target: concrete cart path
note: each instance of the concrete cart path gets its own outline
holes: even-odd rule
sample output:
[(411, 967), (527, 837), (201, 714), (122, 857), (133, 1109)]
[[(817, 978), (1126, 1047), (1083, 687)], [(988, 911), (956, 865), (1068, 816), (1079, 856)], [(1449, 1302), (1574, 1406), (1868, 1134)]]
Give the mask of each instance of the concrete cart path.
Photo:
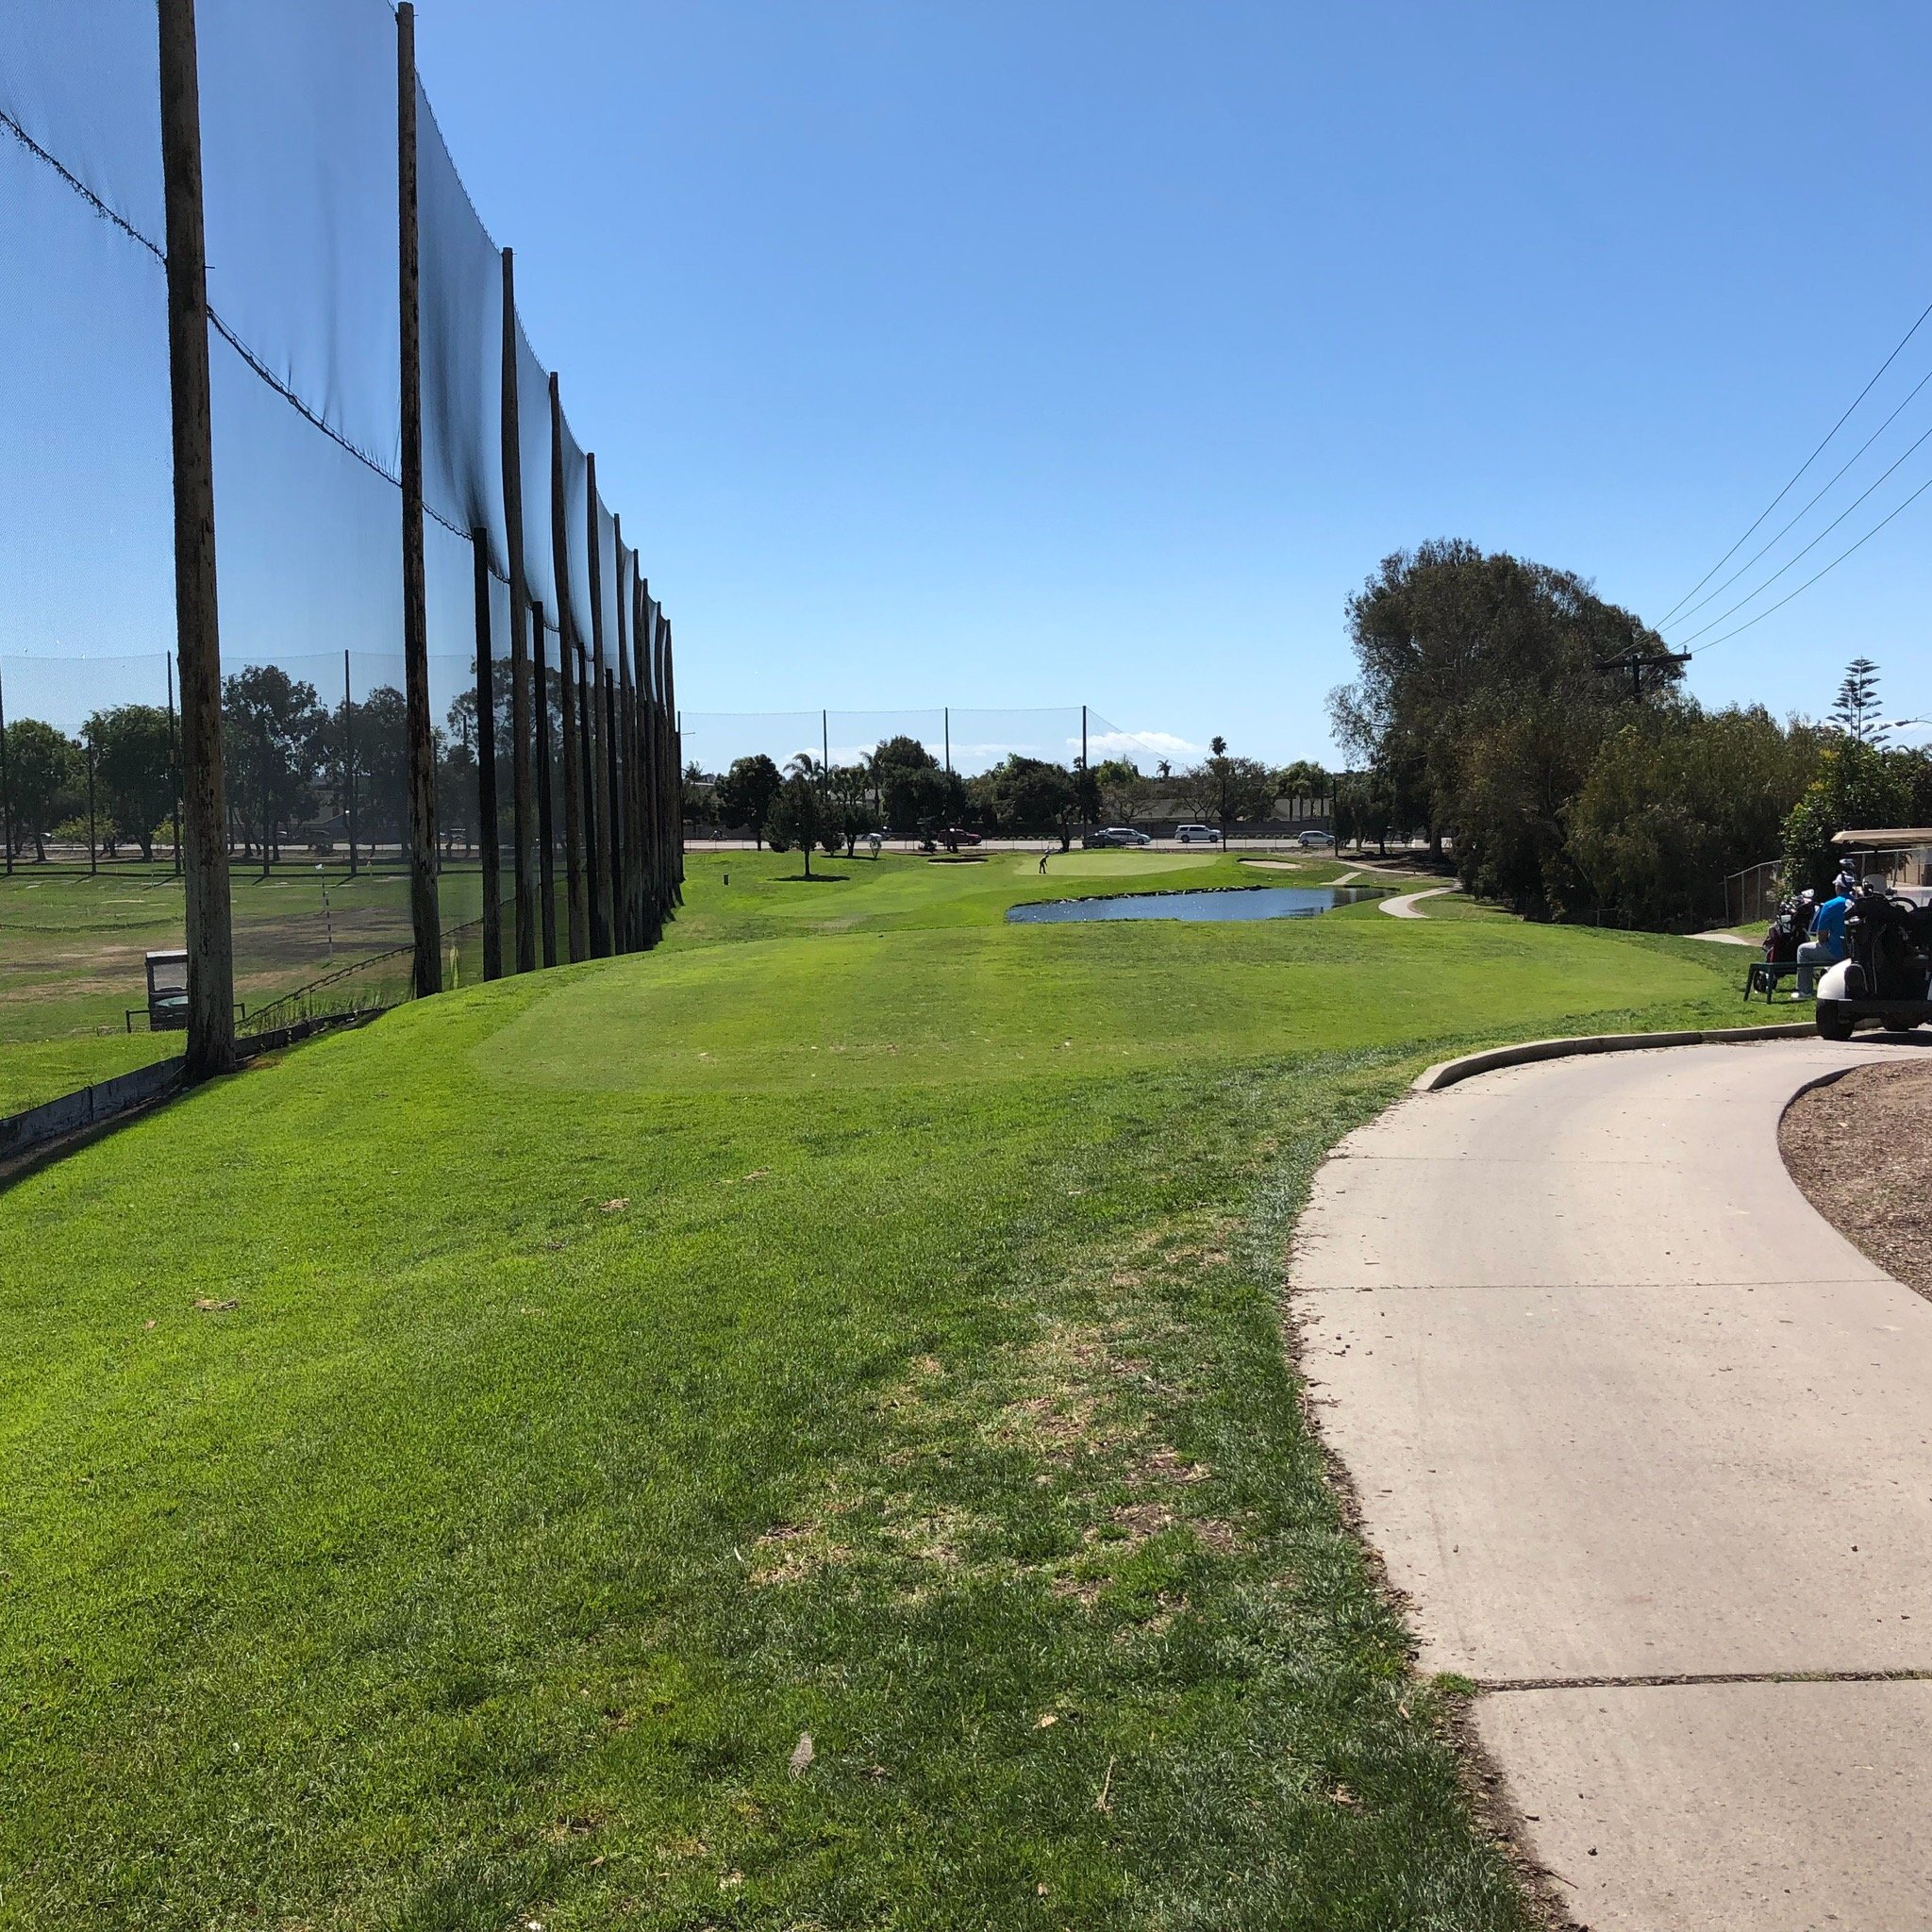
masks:
[(1418, 919), (1427, 916), (1418, 909), (1418, 902), (1424, 899), (1455, 893), (1461, 890), (1457, 886), (1440, 886), (1390, 898), (1378, 902), (1380, 911), (1398, 918)]
[(1319, 1174), (1291, 1262), (1292, 1307), (1318, 1420), (1358, 1490), (1366, 1534), (1409, 1603), (1425, 1669), (1461, 1673), (1489, 1687), (1474, 1710), (1540, 1860), (1559, 1876), (1576, 1918), (1600, 1932), (1690, 1927), (1775, 1932), (1932, 1926), (1932, 1307), (1864, 1258), (1812, 1209), (1787, 1176), (1775, 1144), (1781, 1108), (1812, 1077), (1914, 1048), (1797, 1041), (1566, 1058), (1510, 1069), (1406, 1100), (1345, 1141)]

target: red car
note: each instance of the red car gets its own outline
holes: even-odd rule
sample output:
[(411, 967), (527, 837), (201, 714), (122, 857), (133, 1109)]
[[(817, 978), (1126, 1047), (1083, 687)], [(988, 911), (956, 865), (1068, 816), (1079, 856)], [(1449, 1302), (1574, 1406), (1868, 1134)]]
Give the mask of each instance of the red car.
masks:
[(950, 845), (977, 846), (983, 842), (981, 834), (956, 826), (947, 828), (937, 835), (939, 842)]

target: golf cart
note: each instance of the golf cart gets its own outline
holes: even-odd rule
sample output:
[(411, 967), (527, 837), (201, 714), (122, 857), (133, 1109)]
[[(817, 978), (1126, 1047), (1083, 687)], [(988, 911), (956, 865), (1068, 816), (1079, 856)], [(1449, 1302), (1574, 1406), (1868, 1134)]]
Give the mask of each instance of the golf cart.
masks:
[[(182, 950), (148, 951), (145, 958), (149, 1031), (182, 1030), (187, 1027), (187, 952)], [(132, 1013), (127, 1016), (127, 1030), (132, 1031)]]
[(1816, 1031), (1826, 1040), (1845, 1041), (1859, 1024), (1875, 1024), (1886, 1028), (1907, 1029), (1932, 1021), (1932, 907), (1889, 888), (1883, 874), (1873, 874), (1851, 898), (1845, 921), (1846, 958), (1826, 969), (1818, 983), (1816, 1006)]

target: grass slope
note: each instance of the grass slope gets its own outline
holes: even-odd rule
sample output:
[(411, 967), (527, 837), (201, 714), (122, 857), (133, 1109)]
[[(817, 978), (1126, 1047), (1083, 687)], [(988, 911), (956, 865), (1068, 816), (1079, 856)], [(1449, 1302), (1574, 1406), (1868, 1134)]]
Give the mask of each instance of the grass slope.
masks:
[(0, 1926), (641, 1927), (1519, 1927), (1505, 1866), (1469, 1827), (1436, 1688), (1418, 1680), (1324, 1487), (1275, 1321), (1283, 1242), (1316, 1160), (1425, 1059), (1485, 1037), (1735, 1018), (1718, 948), (1557, 930), (1337, 916), (1269, 925), (1006, 927), (1003, 906), (1034, 888), (1019, 869), (887, 862), (832, 885), (786, 885), (794, 859), (694, 865), (689, 915), (660, 953), (448, 996), (213, 1087), (0, 1195)]

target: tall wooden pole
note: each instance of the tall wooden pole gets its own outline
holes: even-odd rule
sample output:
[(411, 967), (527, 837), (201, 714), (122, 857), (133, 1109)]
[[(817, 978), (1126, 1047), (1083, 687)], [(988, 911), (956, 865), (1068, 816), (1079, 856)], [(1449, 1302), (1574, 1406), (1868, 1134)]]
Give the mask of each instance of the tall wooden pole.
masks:
[(502, 469), (510, 595), (511, 731), (515, 971), (534, 971), (537, 960), (537, 885), (531, 863), (533, 808), (531, 786), (532, 716), (528, 642), (530, 609), (525, 564), (513, 255), (508, 247), (502, 251), (502, 357), (501, 393)]
[(553, 774), (546, 628), (543, 605), (532, 600), (532, 660), (535, 709), (535, 756), (537, 768), (539, 922), (543, 965), (547, 968), (558, 963), (554, 866)]
[(491, 584), (487, 530), (480, 526), (472, 532), (475, 638), (475, 703), (477, 734), (478, 840), (481, 867), (483, 974), (486, 981), (499, 979), (503, 974), (499, 829), (499, 804), (497, 792), (495, 701)]
[(620, 779), (611, 802), (613, 947), (622, 953), (637, 949), (635, 909), (629, 886), (635, 831), (633, 803), (635, 792), (634, 725), (628, 653), (632, 573), (623, 542), (621, 516), (613, 515), (617, 581), (615, 604), (618, 624), (615, 643), (619, 689), (618, 735), (615, 747)]
[(586, 948), (588, 956), (596, 957), (594, 946), (599, 892), (594, 814), (596, 748), (595, 722), (600, 708), (585, 642), (580, 636), (574, 641), (577, 677), (578, 775), (581, 788), (580, 813), (582, 826)]
[(349, 850), (349, 875), (353, 880), (358, 874), (358, 832), (355, 785), (354, 723), (350, 652), (346, 647), (343, 652), (342, 757), (344, 805)]
[(629, 632), (633, 679), (638, 695), (638, 943), (654, 948), (662, 928), (657, 913), (657, 714), (645, 652), (645, 640), (651, 631), (651, 588), (639, 571)]
[[(13, 820), (6, 732), (4, 680), (0, 680), (0, 853), (4, 853), (5, 874), (11, 877), (14, 868)], [(177, 803), (175, 840), (176, 868), (178, 874), (180, 841)], [(172, 695), (172, 673), (170, 682), (170, 717), (172, 744), (174, 713)]]
[(666, 622), (660, 604), (654, 604), (653, 641), (653, 683), (657, 700), (658, 810), (658, 894), (660, 917), (668, 917), (673, 908), (671, 893), (671, 821), (673, 730), (666, 682), (665, 651)]
[(682, 905), (682, 884), (685, 877), (681, 803), (681, 721), (676, 706), (675, 677), (675, 645), (672, 626), (667, 619), (664, 625), (664, 704), (670, 729), (670, 756), (668, 759), (671, 879), (671, 902), (674, 907)]
[[(170, 741), (170, 758), (174, 772), (173, 796), (171, 817), (175, 876), (180, 876), (182, 869), (179, 742), (175, 690), (175, 668), (173, 656), (166, 656), (163, 660), (166, 671), (167, 706)], [(0, 793), (6, 791), (4, 734), (4, 708), (0, 708)], [(8, 871), (11, 873), (10, 806), (8, 802)]]
[(587, 788), (587, 857), (590, 872), (590, 917), (592, 952), (602, 958), (612, 953), (612, 908), (608, 891), (611, 870), (612, 799), (608, 786), (603, 708), (596, 699), (603, 687), (607, 666), (603, 598), (603, 572), (600, 508), (595, 452), (587, 454), (587, 527), (591, 608), (591, 720), (592, 769)]
[(402, 539), (407, 755), (410, 844), (410, 897), (413, 941), (413, 982), (419, 998), (441, 991), (441, 955), (436, 823), (435, 771), (427, 657), (421, 370), (420, 260), (417, 169), (417, 99), (413, 0), (400, 0), (397, 13), (398, 159), (398, 281), (400, 333)]
[(551, 520), (553, 568), (558, 604), (558, 675), (565, 839), (566, 896), (569, 957), (573, 962), (588, 957), (588, 926), (584, 895), (583, 847), (578, 738), (575, 699), (575, 626), (571, 582), (559, 379), (552, 371), (548, 382), (551, 426)]
[(641, 722), (641, 768), (644, 803), (644, 835), (641, 856), (641, 880), (647, 940), (654, 945), (661, 935), (661, 901), (659, 893), (659, 855), (661, 840), (661, 785), (659, 775), (660, 756), (655, 669), (655, 607), (646, 581), (641, 577), (639, 613), (633, 644)]
[(177, 640), (182, 711), (189, 1074), (203, 1077), (234, 1066), (234, 986), (230, 889), (226, 857), (209, 366), (194, 0), (158, 0), (160, 119), (165, 203)]
[[(619, 738), (622, 708), (615, 673), (608, 667), (604, 673), (604, 773), (607, 793), (614, 802), (621, 797), (621, 767)], [(623, 837), (619, 824), (613, 821), (608, 831), (611, 862), (610, 882), (614, 888), (622, 868)], [(617, 916), (618, 905), (613, 898), (611, 937), (613, 951), (625, 950), (621, 943), (622, 924)]]

